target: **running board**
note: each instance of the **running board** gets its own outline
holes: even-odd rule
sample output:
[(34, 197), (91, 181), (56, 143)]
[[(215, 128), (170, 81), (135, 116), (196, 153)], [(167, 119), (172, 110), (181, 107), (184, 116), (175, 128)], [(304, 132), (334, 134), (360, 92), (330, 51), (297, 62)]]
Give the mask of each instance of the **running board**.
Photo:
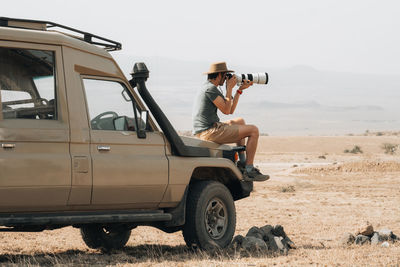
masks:
[(0, 226), (16, 226), (39, 225), (64, 225), (87, 224), (100, 223), (98, 224), (119, 223), (139, 223), (148, 222), (169, 221), (172, 219), (172, 215), (168, 213), (164, 213), (163, 211), (134, 211), (136, 212), (128, 211), (105, 211), (103, 212), (73, 212), (51, 213), (40, 213), (18, 214), (0, 214)]

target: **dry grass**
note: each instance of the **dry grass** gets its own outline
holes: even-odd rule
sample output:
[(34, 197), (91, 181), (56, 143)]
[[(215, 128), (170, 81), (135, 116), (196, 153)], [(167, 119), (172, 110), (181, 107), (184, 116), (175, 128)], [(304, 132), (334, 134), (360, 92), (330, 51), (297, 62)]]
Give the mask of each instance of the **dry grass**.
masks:
[[(390, 244), (389, 248), (368, 245), (344, 247), (337, 240), (346, 232), (354, 232), (368, 220), (376, 229), (389, 227), (395, 234), (400, 235), (400, 171), (398, 167), (400, 156), (384, 154), (380, 147), (383, 142), (394, 142), (399, 140), (388, 140), (395, 137), (368, 137), (294, 137), (288, 138), (262, 137), (257, 158), (260, 169), (273, 177), (268, 181), (255, 184), (255, 192), (248, 198), (236, 202), (237, 212), (237, 234), (245, 235), (251, 226), (262, 226), (266, 224), (281, 224), (290, 238), (296, 243), (298, 249), (290, 251), (288, 255), (268, 255), (262, 254), (250, 255), (233, 251), (222, 251), (212, 254), (186, 249), (181, 233), (167, 234), (149, 227), (140, 227), (134, 230), (126, 248), (121, 251), (105, 254), (87, 248), (81, 239), (78, 230), (70, 227), (58, 230), (39, 233), (0, 233), (0, 265), (14, 263), (18, 265), (54, 265), (58, 264), (77, 265), (110, 265), (123, 266), (128, 265), (153, 266), (252, 266), (289, 265), (336, 265), (351, 266), (376, 265), (395, 266), (400, 264), (400, 244)], [(364, 154), (343, 154), (343, 147), (357, 144), (363, 148)], [(326, 155), (326, 159), (319, 158), (322, 152)], [(382, 162), (378, 166), (372, 162)]]

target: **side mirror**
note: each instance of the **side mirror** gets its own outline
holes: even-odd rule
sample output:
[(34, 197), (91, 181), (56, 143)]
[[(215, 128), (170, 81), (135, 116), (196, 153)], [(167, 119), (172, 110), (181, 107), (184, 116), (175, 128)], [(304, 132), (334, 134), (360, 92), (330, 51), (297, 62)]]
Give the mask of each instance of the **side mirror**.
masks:
[(138, 121), (137, 134), (139, 138), (146, 138), (146, 131), (148, 123), (148, 112), (147, 110), (143, 110), (140, 112), (140, 116)]

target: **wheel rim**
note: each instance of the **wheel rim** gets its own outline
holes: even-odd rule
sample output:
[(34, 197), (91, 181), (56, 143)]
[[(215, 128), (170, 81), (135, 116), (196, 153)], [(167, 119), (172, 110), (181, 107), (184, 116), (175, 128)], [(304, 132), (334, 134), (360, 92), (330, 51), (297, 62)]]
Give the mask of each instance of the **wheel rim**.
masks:
[(205, 211), (205, 223), (208, 234), (214, 239), (219, 239), (223, 237), (227, 229), (228, 221), (228, 215), (226, 206), (223, 201), (217, 198), (214, 198), (209, 202)]
[(121, 233), (118, 230), (111, 227), (112, 228), (108, 227), (103, 227), (101, 228), (104, 235), (108, 237), (112, 237), (111, 238), (119, 235)]

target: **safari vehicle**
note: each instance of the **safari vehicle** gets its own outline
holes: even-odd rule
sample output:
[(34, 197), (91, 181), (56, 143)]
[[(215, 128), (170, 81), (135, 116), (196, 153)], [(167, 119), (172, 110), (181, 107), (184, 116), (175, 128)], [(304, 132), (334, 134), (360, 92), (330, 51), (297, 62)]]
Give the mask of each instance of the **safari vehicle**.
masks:
[(193, 138), (179, 136), (146, 88), (146, 83), (149, 73), (144, 63), (134, 64), (131, 81), (127, 79), (108, 51), (121, 50), (121, 43), (52, 22), (6, 18), (0, 17), (0, 102), (2, 109), (0, 117), (0, 231), (23, 231), (34, 232), (72, 226), (80, 229), (83, 240), (90, 248), (111, 249), (122, 248), (127, 242), (133, 228), (144, 225), (156, 227), (168, 233), (182, 231), (186, 245), (205, 249), (216, 246), (224, 247), (229, 244), (235, 231), (236, 217), (234, 201), (248, 197), (253, 187), (252, 181), (243, 181), (243, 175), (235, 164), (235, 153), (242, 148), (206, 142)]

